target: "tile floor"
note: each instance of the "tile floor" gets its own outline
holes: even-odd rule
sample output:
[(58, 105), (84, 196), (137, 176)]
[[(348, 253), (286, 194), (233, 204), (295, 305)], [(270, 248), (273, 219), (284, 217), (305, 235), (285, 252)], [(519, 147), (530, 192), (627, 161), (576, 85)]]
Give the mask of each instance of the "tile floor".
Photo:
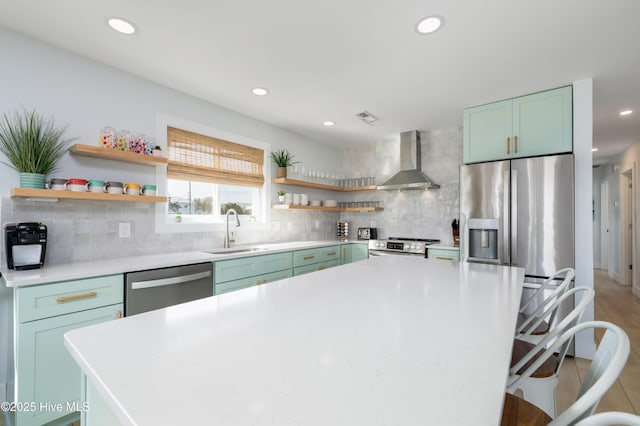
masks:
[[(621, 411), (633, 413), (640, 415), (640, 298), (633, 296), (629, 286), (622, 286), (608, 277), (605, 271), (595, 269), (595, 319), (609, 321), (619, 325), (626, 331), (631, 340), (631, 354), (624, 371), (617, 382), (602, 399), (596, 411)], [(567, 358), (563, 366), (560, 376), (557, 395), (558, 414), (567, 408), (574, 400), (583, 377), (589, 365), (589, 361), (578, 358)], [(0, 426), (5, 426), (1, 415), (0, 416)]]
[[(608, 321), (616, 324), (625, 330), (631, 341), (631, 353), (626, 366), (619, 379), (605, 395), (598, 405), (597, 412), (610, 411), (619, 411), (628, 412), (640, 415), (640, 298), (632, 295), (631, 286), (622, 286), (607, 276), (606, 270), (595, 270), (595, 295), (594, 318), (598, 320)], [(589, 367), (589, 360), (568, 357), (562, 367), (557, 392), (557, 412), (561, 413), (574, 401), (583, 378)], [(596, 333), (596, 340), (599, 341), (601, 334)]]

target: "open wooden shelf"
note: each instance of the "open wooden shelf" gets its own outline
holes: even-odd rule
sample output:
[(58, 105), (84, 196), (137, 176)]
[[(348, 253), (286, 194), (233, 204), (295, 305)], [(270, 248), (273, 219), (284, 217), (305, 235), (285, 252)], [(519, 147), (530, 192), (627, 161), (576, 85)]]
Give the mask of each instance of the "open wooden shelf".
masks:
[(345, 212), (372, 212), (383, 211), (384, 209), (380, 207), (347, 207), (349, 208), (341, 207), (312, 206), (293, 205), (279, 204), (275, 204), (271, 207), (276, 210), (315, 210), (322, 211)]
[(318, 189), (322, 189), (343, 192), (361, 191), (368, 190), (376, 190), (377, 186), (373, 185), (369, 186), (349, 187), (339, 187), (332, 185), (323, 184), (312, 182), (305, 181), (286, 178), (273, 178), (271, 183), (313, 188)]
[(109, 149), (97, 146), (93, 146), (80, 144), (75, 144), (69, 148), (69, 152), (73, 155), (77, 155), (132, 163), (153, 166), (168, 164), (168, 159), (164, 157), (159, 157), (128, 152), (113, 149)]
[(81, 192), (58, 190), (23, 188), (13, 188), (11, 191), (11, 197), (30, 198), (55, 199), (91, 200), (96, 201), (113, 201), (162, 203), (167, 201), (167, 198), (162, 196), (151, 196), (133, 195), (86, 192)]

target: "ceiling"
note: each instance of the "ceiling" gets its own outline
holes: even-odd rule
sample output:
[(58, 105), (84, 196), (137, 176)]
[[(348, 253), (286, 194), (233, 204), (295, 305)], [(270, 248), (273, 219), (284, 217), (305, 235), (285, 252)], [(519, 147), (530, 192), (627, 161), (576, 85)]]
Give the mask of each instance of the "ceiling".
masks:
[[(593, 159), (614, 155), (640, 138), (640, 24), (640, 2), (636, 0), (549, 0), (527, 1), (501, 0), (332, 0), (312, 1), (290, 0), (250, 1), (245, 0), (183, 1), (119, 0), (0, 0), (0, 25), (205, 100), (288, 129), (317, 141), (338, 145), (370, 143), (410, 129), (431, 130), (462, 126), (463, 108), (561, 86), (586, 78), (594, 78), (594, 146), (599, 148)], [(434, 14), (443, 16), (447, 22), (441, 30), (429, 35), (419, 35), (414, 29), (419, 19)], [(136, 25), (140, 32), (131, 36), (121, 35), (106, 27), (106, 17), (124, 17)], [(365, 110), (380, 118), (373, 126), (362, 122), (354, 115)], [(252, 87), (267, 87), (271, 94), (261, 97), (251, 94)], [(618, 116), (622, 109), (632, 109), (635, 113), (625, 117)], [(324, 120), (336, 121), (333, 127), (322, 126)]]

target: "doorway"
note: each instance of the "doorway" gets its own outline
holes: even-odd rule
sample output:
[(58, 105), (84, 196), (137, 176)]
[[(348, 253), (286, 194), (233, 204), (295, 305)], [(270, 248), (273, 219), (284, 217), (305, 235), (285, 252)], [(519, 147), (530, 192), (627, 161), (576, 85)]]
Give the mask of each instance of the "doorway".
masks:
[(623, 255), (622, 255), (624, 270), (624, 284), (631, 285), (635, 288), (637, 287), (636, 272), (636, 240), (635, 235), (636, 221), (635, 217), (636, 203), (634, 193), (634, 185), (633, 180), (635, 165), (634, 163), (633, 169), (626, 170), (621, 174), (622, 178), (622, 189), (621, 194), (625, 204), (621, 221), (621, 234), (623, 249)]

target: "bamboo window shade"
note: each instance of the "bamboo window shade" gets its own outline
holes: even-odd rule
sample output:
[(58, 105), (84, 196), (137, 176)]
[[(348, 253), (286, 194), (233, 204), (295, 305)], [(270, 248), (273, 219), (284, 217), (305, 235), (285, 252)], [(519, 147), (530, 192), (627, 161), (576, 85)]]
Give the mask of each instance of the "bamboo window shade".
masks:
[(167, 127), (168, 153), (168, 163), (167, 174), (168, 178), (206, 182), (230, 185), (257, 187), (263, 187), (265, 178), (263, 173), (264, 155), (264, 150), (171, 127)]

